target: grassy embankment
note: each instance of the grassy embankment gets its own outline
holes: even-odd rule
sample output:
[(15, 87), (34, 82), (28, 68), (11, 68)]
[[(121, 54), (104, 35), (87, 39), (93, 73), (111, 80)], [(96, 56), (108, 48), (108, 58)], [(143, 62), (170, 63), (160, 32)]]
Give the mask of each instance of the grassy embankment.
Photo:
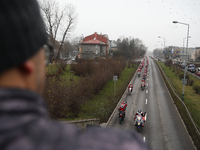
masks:
[[(82, 106), (82, 110), (78, 118), (69, 118), (67, 119), (68, 121), (73, 120), (78, 120), (94, 118), (99, 118), (101, 122), (106, 122), (116, 106), (125, 90), (126, 90), (127, 86), (132, 78), (138, 66), (134, 65), (134, 67), (129, 67), (131, 68), (126, 67), (122, 72), (120, 77), (116, 83), (116, 96), (114, 96), (114, 81), (112, 80), (108, 81), (104, 88), (96, 95), (95, 94), (94, 98), (90, 99)], [(64, 76), (67, 78), (71, 75), (66, 71), (65, 73), (64, 71)], [(76, 78), (76, 76), (73, 77)]]
[[(190, 112), (193, 119), (197, 125), (198, 126), (200, 126), (200, 94), (195, 93), (195, 91), (191, 88), (194, 86), (187, 86), (186, 84), (185, 88), (184, 97), (184, 102)], [(186, 126), (188, 131), (194, 142), (198, 150), (199, 148), (200, 150), (200, 139), (196, 133), (195, 129), (192, 125), (192, 123), (188, 116), (186, 111), (181, 102), (177, 99), (175, 95), (171, 89), (169, 85), (166, 81), (165, 76), (164, 79), (169, 90), (173, 99)], [(182, 82), (178, 76), (168, 67), (164, 66), (164, 71), (170, 83), (179, 97), (182, 98), (182, 93), (183, 87)], [(200, 80), (197, 79), (191, 75), (187, 74), (191, 77), (189, 78), (194, 80), (194, 85), (200, 85)], [(163, 68), (163, 64), (160, 62), (158, 62), (162, 68)]]

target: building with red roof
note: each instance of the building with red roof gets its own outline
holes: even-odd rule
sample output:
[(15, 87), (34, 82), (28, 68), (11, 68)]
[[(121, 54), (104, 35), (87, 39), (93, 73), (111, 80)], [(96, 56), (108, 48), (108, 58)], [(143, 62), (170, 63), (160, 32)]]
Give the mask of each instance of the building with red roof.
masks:
[(94, 34), (87, 36), (82, 40), (79, 43), (79, 49), (80, 57), (83, 58), (92, 58), (94, 59), (98, 57), (106, 56), (108, 52), (109, 48), (109, 40), (107, 35), (100, 35), (95, 32)]

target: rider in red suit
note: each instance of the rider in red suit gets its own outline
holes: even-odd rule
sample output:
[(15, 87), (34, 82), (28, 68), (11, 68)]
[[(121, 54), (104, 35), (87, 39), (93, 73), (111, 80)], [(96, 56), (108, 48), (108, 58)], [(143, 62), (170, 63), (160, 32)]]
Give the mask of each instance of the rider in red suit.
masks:
[(128, 87), (128, 90), (131, 86), (131, 93), (133, 89), (133, 86), (131, 82)]
[(142, 87), (143, 82), (145, 87), (146, 85), (145, 84), (145, 80), (143, 78), (141, 82), (141, 87)]
[[(139, 115), (140, 114), (141, 115), (144, 122), (146, 121), (145, 118), (145, 114), (139, 109), (136, 113), (134, 118), (134, 122), (138, 114)], [(135, 123), (134, 125), (136, 125)], [(144, 124), (143, 125), (144, 127)]]
[(121, 102), (121, 105), (119, 109), (118, 108), (119, 112), (121, 111), (124, 112), (124, 119), (125, 117), (125, 111), (127, 106), (127, 102), (123, 102), (122, 104)]

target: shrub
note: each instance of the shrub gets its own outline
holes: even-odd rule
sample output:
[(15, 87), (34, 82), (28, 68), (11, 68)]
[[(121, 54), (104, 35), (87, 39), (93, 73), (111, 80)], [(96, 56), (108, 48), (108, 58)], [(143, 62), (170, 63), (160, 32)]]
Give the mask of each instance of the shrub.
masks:
[(197, 93), (199, 93), (200, 91), (200, 86), (196, 85), (194, 87), (193, 85), (193, 90)]
[(170, 59), (164, 62), (166, 63), (164, 63), (168, 68), (169, 66), (171, 70), (172, 60)]
[(189, 79), (188, 83), (186, 83), (190, 86), (193, 86), (194, 82), (194, 80), (193, 79)]
[(75, 74), (80, 76), (82, 78), (78, 81), (68, 81), (70, 80), (58, 75), (62, 73), (65, 67), (64, 64), (58, 66), (58, 72), (56, 76), (52, 76), (46, 75), (46, 81), (43, 96), (46, 101), (48, 105), (50, 116), (53, 119), (72, 117), (77, 117), (81, 110), (82, 104), (99, 92), (112, 77), (113, 75), (117, 75), (119, 78), (122, 71), (126, 65), (126, 60), (122, 57), (116, 57), (113, 59), (97, 59), (97, 61), (81, 59), (77, 61), (77, 64), (72, 64), (71, 69)]
[[(184, 74), (182, 73), (183, 74), (179, 74), (179, 77), (181, 81), (184, 77)], [(190, 79), (188, 75), (187, 74), (185, 78), (189, 81), (189, 79)]]

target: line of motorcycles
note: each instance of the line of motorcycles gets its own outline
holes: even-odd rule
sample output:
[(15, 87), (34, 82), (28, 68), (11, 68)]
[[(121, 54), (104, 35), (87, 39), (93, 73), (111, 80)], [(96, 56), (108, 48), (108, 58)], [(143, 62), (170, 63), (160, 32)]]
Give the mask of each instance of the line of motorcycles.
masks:
[[(139, 114), (136, 116), (134, 116), (134, 126), (136, 126), (137, 131), (140, 132), (142, 128), (143, 126), (144, 128), (144, 124), (146, 120), (147, 113), (146, 112), (142, 115), (143, 114)], [(119, 111), (119, 122), (121, 125), (125, 117), (125, 112), (121, 111)], [(141, 62), (140, 68), (141, 70), (139, 71), (138, 72), (138, 77), (140, 77), (141, 71), (143, 67), (144, 65), (144, 60), (142, 64)], [(142, 82), (141, 86), (142, 92), (145, 88), (145, 84), (143, 83)], [(129, 94), (133, 93), (132, 92), (132, 88), (131, 87), (129, 88), (128, 89)], [(146, 76), (144, 74), (143, 76), (143, 80), (146, 80)], [(147, 73), (147, 67), (145, 69), (145, 73)], [(147, 66), (148, 66), (148, 60), (147, 62)]]

